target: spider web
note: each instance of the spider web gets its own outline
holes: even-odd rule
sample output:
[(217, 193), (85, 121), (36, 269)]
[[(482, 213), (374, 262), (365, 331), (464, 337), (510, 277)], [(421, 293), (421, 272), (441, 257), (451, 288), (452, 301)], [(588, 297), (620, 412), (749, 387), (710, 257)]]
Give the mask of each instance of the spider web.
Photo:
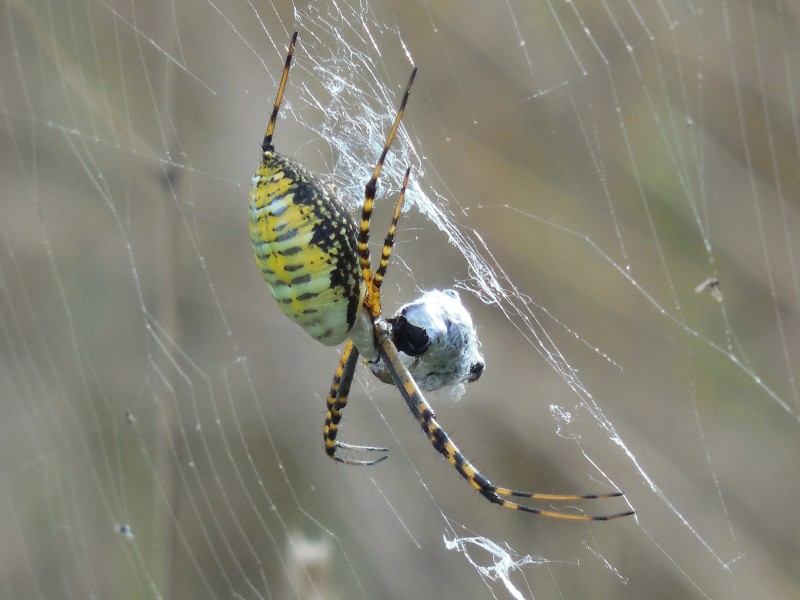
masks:
[[(793, 513), (799, 482), (800, 228), (799, 14), (796, 4), (778, 1), (594, 2), (415, 3), (342, 0), (312, 5), (245, 1), (2, 0), (0, 291), (0, 589), (6, 598), (354, 598), (793, 597), (799, 591), (800, 526)], [(387, 161), (373, 224), (380, 240), (405, 167), (413, 166), (409, 198), (384, 290), (387, 313), (427, 289), (457, 287), (478, 328), (488, 369), (457, 404), (445, 394), (430, 395), (440, 420), (467, 455), (497, 484), (555, 493), (623, 490), (638, 516), (608, 523), (574, 524), (500, 510), (481, 499), (433, 452), (396, 392), (360, 370), (342, 425), (349, 442), (391, 446), (391, 459), (367, 470), (335, 465), (321, 451), (324, 398), (337, 358), (335, 350), (318, 346), (277, 311), (253, 263), (247, 233), (247, 194), (290, 33), (300, 28), (298, 48), (275, 138), (276, 148), (329, 179), (356, 209), (413, 62), (420, 68), (403, 126)], [(626, 509), (624, 499), (585, 502), (578, 508), (595, 514)]]

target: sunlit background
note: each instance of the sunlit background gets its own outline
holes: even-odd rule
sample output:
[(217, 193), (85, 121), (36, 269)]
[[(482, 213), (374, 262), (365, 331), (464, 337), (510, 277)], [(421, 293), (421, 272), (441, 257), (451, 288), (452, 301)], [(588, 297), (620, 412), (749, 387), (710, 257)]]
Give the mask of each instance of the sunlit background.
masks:
[[(788, 598), (800, 595), (800, 381), (800, 35), (797, 3), (730, 0), (658, 3), (641, 1), (386, 2), (346, 0), (295, 5), (283, 1), (1, 0), (0, 38), (0, 595), (9, 598)], [(301, 31), (275, 147), (330, 179), (355, 208), (413, 63), (420, 69), (382, 190), (396, 194), (398, 173), (413, 164), (414, 186), (384, 290), (387, 311), (431, 288), (458, 287), (478, 328), (488, 369), (460, 400), (431, 394), (439, 419), (470, 458), (496, 483), (548, 493), (625, 490), (627, 499), (582, 502), (561, 509), (599, 514), (635, 508), (637, 517), (586, 525), (504, 511), (481, 499), (430, 446), (397, 392), (359, 370), (341, 433), (349, 442), (391, 446), (391, 459), (369, 469), (332, 463), (322, 451), (324, 401), (339, 352), (318, 345), (279, 312), (253, 262), (247, 230), (247, 196), (291, 31)], [(377, 204), (375, 240), (382, 239), (392, 201)], [(377, 124), (376, 140), (358, 137)]]

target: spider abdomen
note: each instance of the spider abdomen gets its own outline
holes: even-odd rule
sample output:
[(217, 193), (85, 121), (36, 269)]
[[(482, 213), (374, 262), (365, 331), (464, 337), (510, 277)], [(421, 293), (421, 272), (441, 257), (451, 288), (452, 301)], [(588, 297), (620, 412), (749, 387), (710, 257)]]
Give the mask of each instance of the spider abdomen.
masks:
[(250, 236), (256, 261), (271, 292), (283, 312), (306, 331), (313, 338), (326, 345), (335, 345), (345, 340), (355, 323), (366, 293), (358, 258), (357, 243), (358, 227), (331, 189), (295, 162), (272, 152), (265, 152), (253, 179), (250, 197)]

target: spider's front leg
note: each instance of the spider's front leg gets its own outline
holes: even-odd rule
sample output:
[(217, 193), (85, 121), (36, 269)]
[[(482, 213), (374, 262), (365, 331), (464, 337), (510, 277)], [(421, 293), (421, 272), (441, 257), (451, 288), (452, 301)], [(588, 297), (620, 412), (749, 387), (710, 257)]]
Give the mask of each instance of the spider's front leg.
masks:
[(371, 451), (388, 452), (388, 448), (354, 445), (343, 442), (337, 440), (338, 427), (342, 417), (342, 411), (346, 406), (360, 352), (350, 338), (344, 349), (327, 398), (327, 411), (324, 429), (325, 450), (327, 455), (338, 462), (352, 465), (369, 466), (388, 458), (388, 454), (372, 460), (345, 459), (337, 455), (337, 449), (342, 449), (358, 451)]

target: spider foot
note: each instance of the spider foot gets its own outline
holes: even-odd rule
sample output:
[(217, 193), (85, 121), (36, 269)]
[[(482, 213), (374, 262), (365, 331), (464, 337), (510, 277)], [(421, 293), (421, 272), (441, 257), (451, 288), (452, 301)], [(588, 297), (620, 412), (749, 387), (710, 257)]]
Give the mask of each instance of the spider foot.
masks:
[(379, 457), (375, 459), (367, 460), (349, 459), (343, 458), (335, 454), (337, 448), (360, 452), (388, 452), (390, 448), (358, 445), (336, 441), (334, 448), (334, 453), (329, 453), (329, 456), (336, 461), (349, 465), (364, 466), (370, 466), (378, 463), (388, 458), (388, 454)]

